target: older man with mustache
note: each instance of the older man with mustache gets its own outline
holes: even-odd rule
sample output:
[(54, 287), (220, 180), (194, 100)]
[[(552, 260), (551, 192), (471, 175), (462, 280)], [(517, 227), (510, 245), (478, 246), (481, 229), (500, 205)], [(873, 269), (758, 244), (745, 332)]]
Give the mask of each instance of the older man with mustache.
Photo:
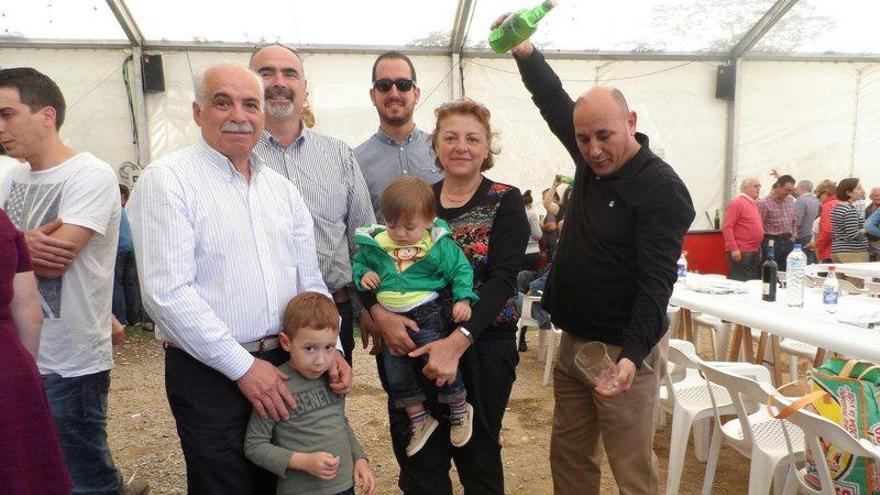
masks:
[(332, 295), (342, 319), (340, 334), (347, 362), (352, 364), (353, 337), (352, 274), (351, 259), (355, 251), (354, 236), (356, 228), (374, 223), (375, 219), (366, 183), (351, 148), (340, 140), (314, 132), (304, 125), (304, 111), (307, 106), (307, 83), (300, 54), (294, 49), (280, 44), (272, 44), (255, 51), (249, 65), (262, 79), (266, 104), (266, 127), (254, 149), (268, 166), (291, 181), (301, 193), (314, 220), (315, 238), (321, 275)]
[[(166, 390), (186, 461), (188, 494), (274, 494), (276, 476), (251, 464), (243, 454), (244, 437), (251, 410), (277, 421), (288, 417), (296, 402), (283, 382), (287, 377), (274, 366), (287, 360), (287, 354), (279, 345), (277, 336), (287, 302), (300, 291), (328, 293), (318, 266), (311, 218), (299, 192), (288, 180), (269, 169), (253, 150), (264, 128), (263, 89), (259, 76), (242, 66), (223, 64), (211, 67), (196, 79), (193, 115), (202, 132), (198, 142), (150, 164), (138, 184), (128, 206), (144, 305), (156, 323), (156, 337), (164, 342)], [(346, 394), (351, 382), (351, 370), (341, 357), (330, 369), (331, 389)]]

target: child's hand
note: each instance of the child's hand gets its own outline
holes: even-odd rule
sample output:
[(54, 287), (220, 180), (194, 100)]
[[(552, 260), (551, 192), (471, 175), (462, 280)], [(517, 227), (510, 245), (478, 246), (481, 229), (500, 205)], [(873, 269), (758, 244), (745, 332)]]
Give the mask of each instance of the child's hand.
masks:
[(291, 458), (289, 468), (306, 472), (324, 481), (330, 481), (335, 477), (339, 466), (339, 457), (326, 452), (304, 453), (295, 452)]
[(453, 305), (452, 314), (453, 318), (455, 322), (460, 322), (469, 320), (471, 316), (471, 310), (469, 301), (465, 299), (457, 302)]
[(362, 287), (373, 290), (377, 288), (380, 283), (380, 278), (374, 271), (367, 272), (362, 278), (360, 282)]
[(375, 490), (375, 479), (374, 474), (366, 459), (359, 459), (355, 461), (354, 468), (354, 484), (356, 488), (360, 488), (365, 495), (373, 495)]

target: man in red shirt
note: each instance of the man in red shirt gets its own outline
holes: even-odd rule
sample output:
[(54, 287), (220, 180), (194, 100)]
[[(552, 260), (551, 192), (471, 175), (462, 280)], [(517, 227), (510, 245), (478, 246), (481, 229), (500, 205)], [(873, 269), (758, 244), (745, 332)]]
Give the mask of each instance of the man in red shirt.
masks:
[(722, 230), (727, 254), (727, 262), (731, 279), (744, 281), (759, 278), (760, 260), (761, 260), (760, 249), (764, 233), (762, 218), (757, 208), (756, 203), (761, 187), (760, 181), (755, 178), (746, 178), (741, 182), (740, 189), (741, 193), (726, 206), (725, 218)]

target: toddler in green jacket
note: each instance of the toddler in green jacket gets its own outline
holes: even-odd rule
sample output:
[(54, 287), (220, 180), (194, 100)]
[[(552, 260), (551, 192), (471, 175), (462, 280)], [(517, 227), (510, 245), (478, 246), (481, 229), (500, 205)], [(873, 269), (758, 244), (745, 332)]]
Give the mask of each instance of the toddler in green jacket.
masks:
[[(424, 180), (413, 177), (403, 177), (392, 182), (385, 190), (381, 198), (380, 209), (387, 225), (359, 228), (354, 239), (359, 248), (353, 263), (354, 282), (359, 291), (375, 291), (378, 302), (386, 309), (414, 320), (418, 326), (418, 332), (406, 331), (418, 347), (443, 338), (447, 335), (443, 309), (437, 300), (439, 291), (451, 285), (454, 304), (452, 310), (453, 319), (457, 322), (469, 320), (472, 306), (479, 298), (473, 290), (473, 271), (460, 247), (451, 239), (449, 226), (436, 216), (435, 198), (432, 189)], [(425, 396), (418, 380), (416, 368), (410, 357), (392, 355), (386, 346), (382, 351), (382, 360), (389, 394), (396, 406), (405, 409), (411, 422), (412, 434), (406, 450), (408, 456), (413, 456), (423, 447), (439, 423), (424, 409)], [(473, 424), (473, 407), (466, 402), (466, 391), (459, 371), (453, 383), (438, 388), (437, 400), (450, 406), (450, 441), (456, 448), (464, 445), (471, 439)]]

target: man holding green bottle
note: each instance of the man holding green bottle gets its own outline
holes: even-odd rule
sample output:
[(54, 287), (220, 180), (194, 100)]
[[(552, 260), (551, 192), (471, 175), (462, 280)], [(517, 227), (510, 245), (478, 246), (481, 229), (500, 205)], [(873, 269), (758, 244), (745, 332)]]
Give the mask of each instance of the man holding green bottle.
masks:
[[(675, 279), (683, 237), (695, 216), (688, 189), (670, 166), (650, 150), (647, 136), (636, 132), (637, 113), (630, 111), (623, 95), (617, 88), (595, 87), (583, 94), (575, 104), (565, 91), (561, 81), (538, 50), (527, 40), (511, 48), (523, 81), (546, 122), (577, 164), (565, 225), (541, 304), (551, 314), (553, 323), (563, 330), (554, 377), (555, 406), (550, 458), (555, 494), (599, 494), (601, 490), (601, 451), (598, 438), (602, 439), (621, 494), (658, 494), (659, 482), (652, 445), (654, 412), (668, 345), (666, 309)], [(606, 343), (609, 355), (616, 361), (617, 374), (612, 388), (597, 390), (574, 365), (575, 352), (590, 340)]]

